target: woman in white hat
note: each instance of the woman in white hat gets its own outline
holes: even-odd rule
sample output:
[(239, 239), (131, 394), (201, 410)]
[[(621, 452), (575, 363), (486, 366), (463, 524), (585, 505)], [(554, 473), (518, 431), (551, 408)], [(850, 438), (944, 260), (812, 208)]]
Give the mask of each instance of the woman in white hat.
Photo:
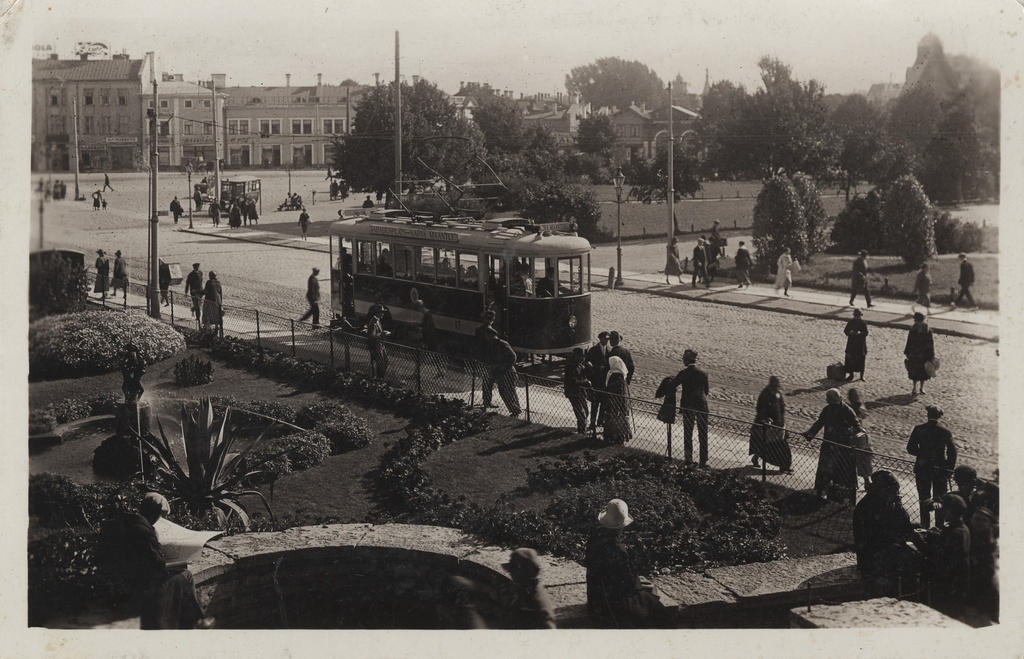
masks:
[(665, 613), (662, 603), (652, 590), (645, 587), (631, 565), (627, 549), (621, 540), (621, 531), (634, 522), (629, 513), (627, 503), (620, 499), (611, 499), (597, 518), (599, 526), (588, 539), (585, 556), (587, 575), (587, 589), (588, 609), (597, 624), (604, 627), (621, 628), (643, 628), (660, 626)]

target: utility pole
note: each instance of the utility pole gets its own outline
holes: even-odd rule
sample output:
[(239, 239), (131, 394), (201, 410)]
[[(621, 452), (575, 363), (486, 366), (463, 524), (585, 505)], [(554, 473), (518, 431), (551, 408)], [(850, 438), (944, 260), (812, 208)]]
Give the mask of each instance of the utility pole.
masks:
[(401, 92), (399, 40), (399, 33), (396, 29), (395, 36), (395, 119), (394, 119), (396, 135), (395, 146), (395, 194), (399, 196), (402, 192), (402, 155)]
[(77, 87), (76, 85), (75, 94), (73, 101), (73, 123), (74, 151), (73, 155), (74, 161), (74, 177), (75, 201), (79, 201), (85, 199), (80, 193), (79, 174), (79, 156), (78, 125), (77, 121), (78, 117), (77, 108)]
[(158, 229), (159, 223), (157, 201), (158, 175), (158, 137), (159, 133), (158, 110), (159, 106), (155, 68), (155, 54), (150, 52), (150, 68), (153, 91), (153, 108), (149, 110), (150, 114), (151, 146), (151, 175), (152, 179), (151, 196), (150, 244), (149, 265), (149, 283), (148, 290), (149, 312), (150, 318), (161, 319), (161, 311), (158, 281), (159, 260), (158, 239)]
[(345, 134), (350, 136), (351, 132), (351, 127), (350, 112), (351, 108), (350, 91), (350, 87), (346, 87), (346, 129)]
[(669, 240), (673, 237), (675, 232), (674, 213), (674, 131), (673, 127), (674, 121), (674, 117), (672, 91), (672, 82), (668, 82), (668, 137), (667, 154), (668, 160), (667, 171), (668, 175), (666, 204), (668, 209), (667, 230), (667, 239)]
[(217, 117), (217, 99), (215, 78), (211, 77), (211, 92), (212, 96), (213, 124), (214, 154), (214, 203), (220, 204), (220, 186), (219, 147)]

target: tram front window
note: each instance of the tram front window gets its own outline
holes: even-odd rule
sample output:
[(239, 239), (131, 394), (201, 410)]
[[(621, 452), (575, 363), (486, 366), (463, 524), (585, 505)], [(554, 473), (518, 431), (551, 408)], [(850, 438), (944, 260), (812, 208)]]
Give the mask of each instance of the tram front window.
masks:
[(558, 258), (558, 296), (579, 295), (583, 293), (583, 284), (584, 278), (582, 268), (582, 257)]
[(518, 297), (534, 297), (535, 289), (533, 274), (533, 258), (523, 258), (511, 260), (509, 287), (510, 295)]
[(476, 253), (457, 252), (456, 257), (458, 280), (458, 287), (463, 289), (472, 290), (479, 290), (479, 274), (478, 257)]
[(384, 277), (394, 277), (394, 272), (393, 259), (391, 245), (388, 243), (377, 243), (378, 249), (378, 255), (376, 261), (376, 275)]
[(373, 274), (375, 257), (374, 252), (374, 242), (369, 242), (361, 241), (357, 243), (357, 272), (365, 274)]
[[(455, 267), (456, 257), (455, 250), (440, 248), (436, 250), (437, 254), (437, 285), (453, 287), (456, 285), (456, 272)], [(473, 287), (475, 290), (476, 284), (474, 279)]]

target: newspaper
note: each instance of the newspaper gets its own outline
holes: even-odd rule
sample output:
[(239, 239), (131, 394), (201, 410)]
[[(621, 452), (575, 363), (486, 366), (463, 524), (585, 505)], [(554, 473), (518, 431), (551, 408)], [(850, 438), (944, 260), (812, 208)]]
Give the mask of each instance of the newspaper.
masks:
[(210, 540), (223, 534), (217, 531), (194, 531), (176, 524), (162, 517), (153, 525), (157, 535), (168, 568), (185, 567), (187, 563), (196, 559), (200, 554), (204, 545)]

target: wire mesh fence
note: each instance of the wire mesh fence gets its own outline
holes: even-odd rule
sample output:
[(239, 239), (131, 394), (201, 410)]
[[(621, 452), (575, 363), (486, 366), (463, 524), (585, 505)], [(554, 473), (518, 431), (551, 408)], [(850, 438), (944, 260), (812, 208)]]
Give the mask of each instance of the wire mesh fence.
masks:
[[(864, 476), (881, 469), (889, 470), (899, 481), (902, 500), (912, 519), (919, 519), (920, 503), (911, 460), (867, 451), (752, 422), (706, 412), (679, 409), (668, 424), (658, 418), (662, 403), (628, 396), (597, 395), (584, 402), (566, 397), (560, 380), (520, 372), (491, 369), (479, 362), (389, 341), (374, 341), (359, 333), (317, 325), (251, 308), (214, 305), (185, 294), (168, 291), (160, 296), (161, 321), (187, 328), (211, 327), (256, 346), (392, 382), (421, 394), (443, 396), (522, 418), (529, 422), (588, 435), (595, 442), (619, 443), (632, 448), (758, 479), (763, 482), (782, 513), (822, 537), (841, 542), (852, 541), (852, 509), (864, 492)], [(129, 283), (126, 291), (91, 299), (95, 303), (114, 310), (147, 310), (149, 302), (149, 286)], [(761, 457), (755, 464), (752, 450)]]

